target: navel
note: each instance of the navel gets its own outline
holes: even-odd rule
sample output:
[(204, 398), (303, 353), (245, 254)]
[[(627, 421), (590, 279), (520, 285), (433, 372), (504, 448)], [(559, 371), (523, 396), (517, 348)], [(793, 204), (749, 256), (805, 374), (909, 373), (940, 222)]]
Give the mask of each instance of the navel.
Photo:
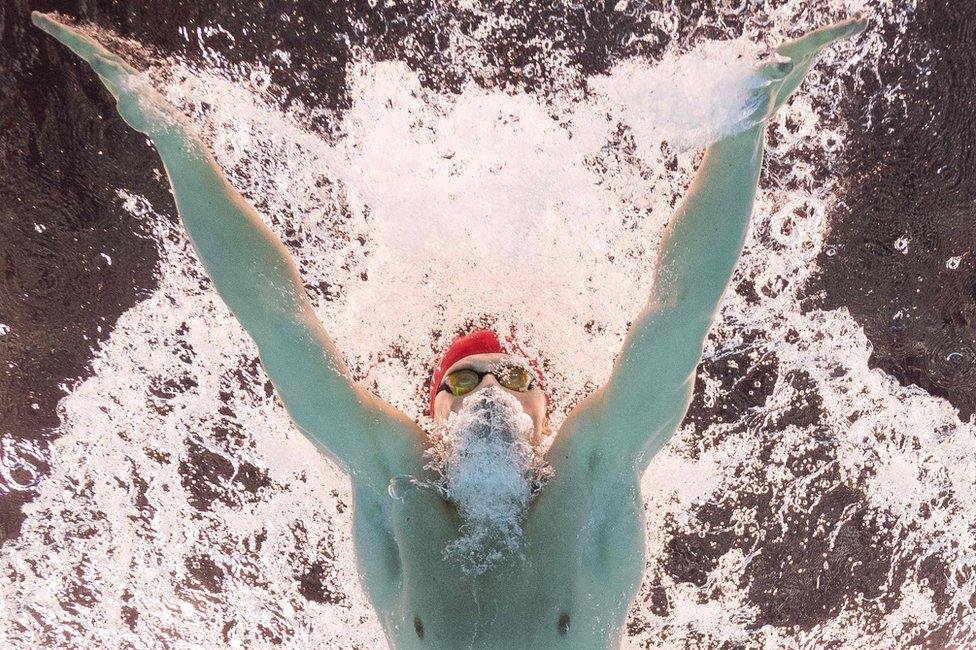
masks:
[(559, 618), (557, 624), (557, 628), (560, 635), (564, 635), (568, 632), (570, 625), (570, 615), (567, 613), (562, 613)]
[(415, 616), (414, 621), (414, 628), (418, 638), (422, 640), (424, 637), (424, 631), (423, 624), (419, 616)]

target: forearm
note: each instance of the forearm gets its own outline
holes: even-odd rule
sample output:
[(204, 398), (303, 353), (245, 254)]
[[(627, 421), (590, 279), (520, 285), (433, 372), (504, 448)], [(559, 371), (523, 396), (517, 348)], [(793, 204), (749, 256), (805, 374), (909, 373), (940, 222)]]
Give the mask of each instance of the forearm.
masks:
[(711, 316), (721, 299), (741, 252), (748, 230), (763, 154), (764, 125), (759, 125), (714, 144), (707, 151), (688, 195), (673, 217), (662, 241), (652, 293), (652, 308), (687, 308)]
[(212, 157), (201, 142), (185, 128), (168, 128), (164, 134), (151, 135), (165, 166), (174, 194), (178, 212), (196, 250), (220, 296), (252, 335), (271, 325), (276, 317), (290, 318), (308, 308), (307, 297), (297, 270), (285, 246), (225, 178)]
[(116, 99), (118, 112), (130, 126), (151, 138), (161, 156), (172, 186), (178, 210), (197, 252), (222, 298), (252, 335), (257, 339), (274, 328), (278, 320), (308, 316), (311, 310), (301, 280), (286, 248), (226, 179), (206, 147), (178, 112), (146, 82), (136, 70), (77, 28), (64, 25), (50, 16), (33, 12), (33, 22), (56, 38), (89, 64)]

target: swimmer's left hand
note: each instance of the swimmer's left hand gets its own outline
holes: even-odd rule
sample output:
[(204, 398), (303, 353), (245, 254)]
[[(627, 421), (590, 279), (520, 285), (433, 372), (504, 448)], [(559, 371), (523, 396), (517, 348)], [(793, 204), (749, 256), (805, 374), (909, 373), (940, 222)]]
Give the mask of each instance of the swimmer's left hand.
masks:
[(762, 65), (757, 73), (764, 82), (761, 90), (762, 98), (758, 107), (759, 119), (765, 119), (771, 116), (788, 98), (800, 84), (822, 50), (836, 41), (854, 36), (864, 30), (869, 22), (865, 17), (858, 15), (853, 18), (809, 32), (798, 39), (784, 43), (775, 50), (778, 59)]
[(802, 61), (815, 56), (824, 48), (836, 41), (856, 35), (863, 31), (868, 24), (868, 20), (861, 14), (854, 17), (810, 32), (795, 40), (784, 43), (776, 49), (776, 53), (796, 61)]

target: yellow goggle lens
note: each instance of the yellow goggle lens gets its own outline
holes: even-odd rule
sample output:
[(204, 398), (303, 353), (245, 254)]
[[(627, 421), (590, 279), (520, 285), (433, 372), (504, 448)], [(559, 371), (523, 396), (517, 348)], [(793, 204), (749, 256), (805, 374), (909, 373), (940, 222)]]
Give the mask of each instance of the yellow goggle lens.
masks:
[(533, 376), (525, 367), (509, 365), (492, 371), (480, 372), (470, 369), (461, 369), (447, 375), (444, 380), (453, 395), (460, 396), (473, 391), (481, 382), (483, 377), (488, 374), (494, 375), (497, 379), (499, 384), (508, 389), (520, 392), (525, 392), (531, 388), (533, 381)]
[(499, 383), (504, 387), (513, 390), (521, 392), (527, 391), (531, 385), (532, 377), (528, 370), (522, 367), (516, 366), (508, 366), (498, 371), (497, 375)]
[(471, 370), (464, 369), (453, 372), (448, 375), (445, 380), (449, 388), (453, 395), (458, 396), (468, 393), (475, 389), (480, 383), (481, 379), (477, 373)]

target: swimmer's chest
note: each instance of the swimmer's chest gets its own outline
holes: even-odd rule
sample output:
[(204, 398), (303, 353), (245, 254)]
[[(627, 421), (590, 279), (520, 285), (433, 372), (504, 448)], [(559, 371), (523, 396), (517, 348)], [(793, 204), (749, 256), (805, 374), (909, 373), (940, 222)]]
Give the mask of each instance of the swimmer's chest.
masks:
[(459, 520), (453, 506), (428, 491), (417, 490), (389, 505), (386, 531), (368, 530), (356, 517), (357, 552), (363, 581), (391, 642), (398, 648), (456, 648), (539, 647), (587, 648), (616, 647), (629, 604), (638, 589), (642, 573), (644, 529), (642, 504), (636, 484), (596, 485), (568, 476), (554, 478), (532, 504), (524, 524), (523, 558), (513, 558), (495, 566), (482, 576), (468, 576), (444, 557), (444, 548), (458, 536)]

